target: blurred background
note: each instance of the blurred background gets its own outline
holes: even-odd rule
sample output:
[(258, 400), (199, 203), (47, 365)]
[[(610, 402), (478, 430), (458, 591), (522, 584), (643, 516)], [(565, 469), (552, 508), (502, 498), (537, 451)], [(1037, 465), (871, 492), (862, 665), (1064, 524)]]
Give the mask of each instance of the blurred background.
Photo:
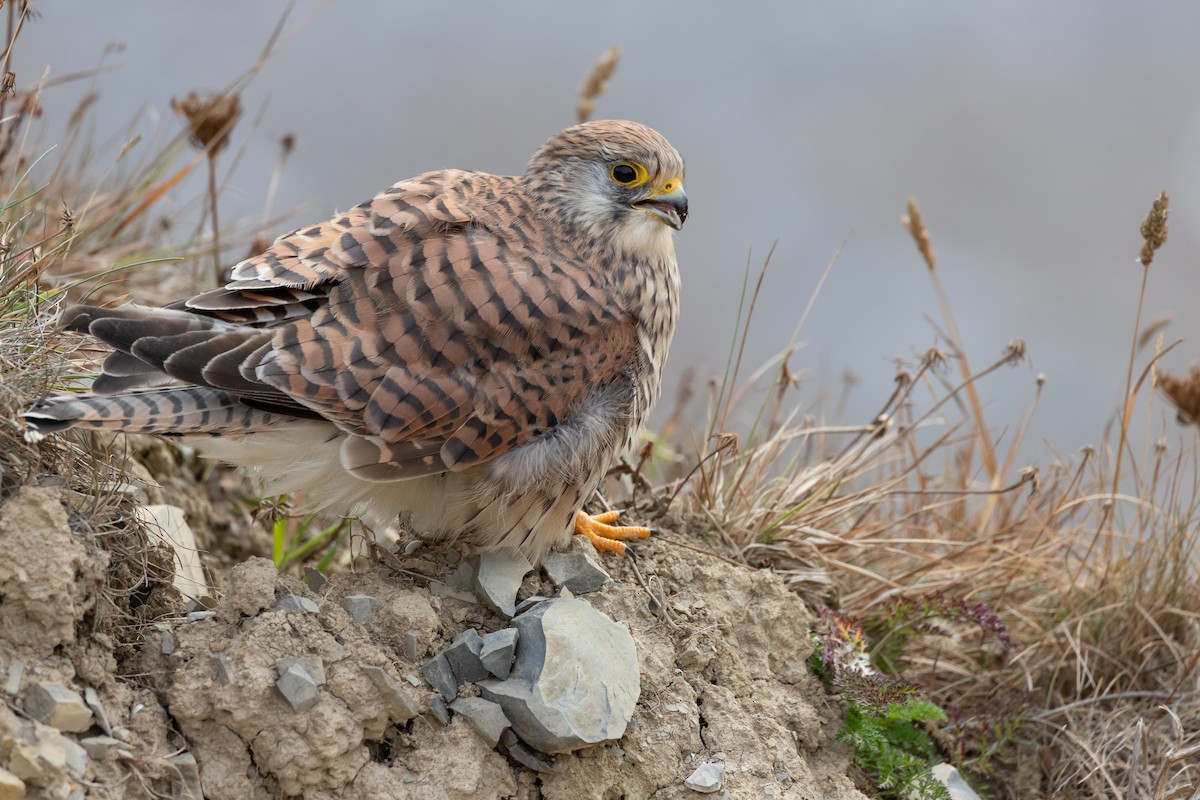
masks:
[[(976, 370), (998, 358), (1011, 339), (1025, 339), (1031, 360), (986, 379), (979, 387), (992, 426), (1012, 425), (1033, 399), (1036, 374), (1048, 378), (1030, 437), (1032, 461), (1047, 442), (1064, 455), (1098, 440), (1122, 397), (1141, 274), (1139, 224), (1159, 190), (1171, 193), (1171, 237), (1152, 267), (1143, 323), (1171, 313), (1167, 340), (1186, 339), (1163, 363), (1178, 373), (1200, 354), (1200, 317), (1190, 312), (1200, 293), (1200, 47), (1200, 5), (1084, 1), (889, 4), (777, 3), (413, 3), (380, 0), (349, 4), (297, 3), (272, 56), (241, 96), (245, 111), (222, 161), (221, 219), (243, 233), (276, 233), (356, 204), (398, 179), (441, 166), (516, 174), (543, 139), (573, 122), (578, 89), (596, 57), (616, 43), (621, 62), (594, 116), (636, 119), (662, 131), (686, 157), (691, 216), (677, 243), (683, 278), (683, 314), (671, 355), (663, 408), (687, 370), (720, 375), (734, 334), (735, 314), (747, 262), (754, 275), (775, 245), (747, 348), (747, 364), (758, 364), (788, 344), (828, 262), (838, 256), (803, 329), (790, 367), (806, 382), (804, 397), (840, 396), (843, 372), (857, 377), (843, 420), (867, 422), (891, 392), (895, 363), (933, 345), (938, 308), (925, 267), (900, 221), (910, 194), (921, 204), (972, 365)], [(132, 131), (165, 142), (186, 124), (169, 106), (191, 90), (223, 89), (255, 63), (288, 5), (272, 0), (172, 4), (127, 0), (117, 3), (38, 3), (12, 57), (19, 86), (104, 65), (114, 71), (49, 88), (44, 95), (46, 142), (62, 135), (79, 100), (96, 90), (91, 133), (115, 155)], [(287, 134), (297, 140), (269, 210), (269, 187)], [(1162, 410), (1150, 435), (1191, 436)], [(203, 195), (202, 169), (167, 202)]]

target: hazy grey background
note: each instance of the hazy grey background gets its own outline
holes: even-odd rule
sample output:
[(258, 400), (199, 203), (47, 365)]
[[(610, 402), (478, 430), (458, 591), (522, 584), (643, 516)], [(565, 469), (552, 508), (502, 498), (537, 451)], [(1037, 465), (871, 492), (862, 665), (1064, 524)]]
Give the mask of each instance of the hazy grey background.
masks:
[[(941, 270), (974, 365), (983, 367), (1016, 336), (1027, 340), (1034, 365), (1004, 372), (980, 385), (993, 426), (1015, 423), (1041, 371), (1049, 378), (1033, 434), (1065, 453), (1096, 440), (1121, 396), (1138, 286), (1139, 223), (1158, 190), (1172, 194), (1171, 238), (1154, 266), (1145, 313), (1177, 316), (1168, 333), (1188, 340), (1165, 363), (1178, 371), (1200, 354), (1200, 319), (1191, 311), (1198, 295), (1200, 243), (1200, 5), (1189, 3), (1056, 2), (786, 3), (406, 3), (299, 4), (285, 42), (242, 98), (247, 109), (233, 145), (250, 144), (222, 206), (225, 217), (261, 215), (280, 136), (294, 132), (300, 143), (285, 173), (276, 210), (303, 208), (300, 224), (354, 204), (400, 178), (442, 165), (516, 174), (541, 140), (574, 121), (576, 90), (594, 58), (613, 43), (622, 46), (622, 61), (596, 116), (637, 119), (659, 129), (686, 155), (692, 214), (677, 243), (684, 281), (683, 312), (667, 379), (673, 385), (688, 365), (719, 372), (729, 345), (740, 284), (748, 255), (756, 265), (778, 239), (749, 351), (756, 362), (785, 345), (825, 265), (847, 234), (849, 240), (801, 336), (808, 344), (791, 362), (812, 376), (811, 393), (849, 369), (861, 379), (850, 406), (853, 420), (868, 419), (891, 389), (893, 359), (930, 346), (937, 308), (922, 263), (898, 221), (908, 195), (919, 197), (932, 232)], [(164, 137), (180, 129), (168, 101), (192, 89), (223, 87), (253, 63), (286, 4), (267, 0), (168, 4), (143, 2), (41, 3), (14, 56), (20, 86), (34, 79), (48, 63), (54, 76), (96, 66), (106, 45), (120, 39), (126, 48), (106, 60), (123, 68), (100, 77), (96, 134), (120, 142), (134, 114), (146, 110), (137, 128)], [(59, 131), (86, 85), (56, 88), (46, 96), (48, 130)], [(257, 131), (249, 124), (267, 104)]]

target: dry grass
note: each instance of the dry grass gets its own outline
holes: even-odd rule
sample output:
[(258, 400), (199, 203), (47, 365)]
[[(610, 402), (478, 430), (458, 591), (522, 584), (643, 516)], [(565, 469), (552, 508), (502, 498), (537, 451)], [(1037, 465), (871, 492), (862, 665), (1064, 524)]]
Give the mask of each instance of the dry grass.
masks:
[[(1162, 440), (1139, 456), (1130, 449), (1132, 411), (1139, 399), (1147, 406), (1147, 426), (1164, 415), (1150, 391), (1162, 344), (1140, 364), (1137, 343), (1155, 338), (1135, 335), (1127, 395), (1102, 448), (1037, 466), (1017, 465), (1043, 382), (1040, 376), (1028, 412), (998, 436), (984, 422), (977, 388), (1025, 356), (1025, 344), (1016, 340), (985, 369), (972, 371), (937, 277), (931, 239), (914, 202), (905, 221), (935, 283), (943, 314), (940, 344), (898, 371), (895, 390), (872, 421), (858, 426), (833, 425), (799, 411), (787, 351), (739, 385), (740, 352), (709, 399), (709, 438), (690, 459), (679, 457), (657, 503), (707, 521), (727, 546), (719, 554), (779, 571), (814, 605), (826, 604), (860, 620), (879, 615), (896, 602), (944, 595), (986, 605), (1002, 618), (1016, 644), (1010, 654), (979, 630), (949, 625), (948, 636), (914, 637), (899, 667), (951, 715), (938, 740), (992, 797), (1155, 798), (1194, 797), (1200, 782), (1200, 566), (1194, 533), (1200, 512), (1200, 439), (1186, 431), (1177, 453)], [(1200, 411), (1199, 369), (1187, 380), (1161, 379), (1189, 421)], [(1155, 204), (1146, 240), (1152, 255), (1165, 238), (1165, 194)], [(763, 396), (746, 433), (731, 434), (731, 408)], [(1118, 476), (1122, 454), (1131, 474)]]

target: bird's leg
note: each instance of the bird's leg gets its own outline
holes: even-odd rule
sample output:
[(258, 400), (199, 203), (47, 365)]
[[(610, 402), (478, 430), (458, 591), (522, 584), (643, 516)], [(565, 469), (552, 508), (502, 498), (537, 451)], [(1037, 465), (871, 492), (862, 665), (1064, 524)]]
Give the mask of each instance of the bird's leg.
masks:
[(646, 538), (652, 534), (651, 529), (645, 527), (615, 526), (608, 524), (616, 521), (621, 512), (617, 511), (609, 511), (594, 515), (590, 515), (580, 509), (575, 516), (575, 533), (587, 537), (598, 550), (623, 554), (627, 551), (623, 540)]

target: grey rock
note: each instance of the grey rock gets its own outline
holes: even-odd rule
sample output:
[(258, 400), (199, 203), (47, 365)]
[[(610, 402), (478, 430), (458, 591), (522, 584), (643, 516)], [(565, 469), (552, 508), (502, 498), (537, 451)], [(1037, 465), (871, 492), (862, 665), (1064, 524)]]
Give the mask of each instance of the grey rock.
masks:
[(132, 755), (123, 741), (109, 736), (97, 736), (80, 739), (80, 743), (88, 755), (93, 759), (100, 760), (119, 755), (123, 757), (128, 757)]
[(188, 622), (196, 622), (208, 620), (216, 618), (218, 615), (216, 611), (210, 610), (204, 610), (202, 611), (193, 611), (186, 614), (185, 619)]
[(415, 661), (421, 656), (420, 647), (420, 632), (413, 630), (409, 630), (405, 635), (403, 645), (405, 655), (410, 661)]
[(110, 736), (112, 735), (112, 726), (109, 720), (105, 709), (96, 690), (90, 686), (85, 688), (84, 695), (84, 700), (88, 707), (92, 710), (96, 722), (104, 732)]
[(279, 676), (276, 682), (277, 688), (295, 712), (305, 712), (312, 708), (319, 698), (319, 686), (325, 682), (324, 667), (318, 658), (307, 658), (285, 657), (276, 660), (276, 665)]
[(320, 592), (328, 582), (326, 576), (317, 569), (310, 566), (304, 568), (303, 575), (304, 581), (308, 588), (314, 592)]
[(475, 582), (475, 592), (482, 601), (505, 616), (512, 617), (515, 613), (516, 595), (526, 575), (533, 571), (533, 567), (525, 556), (516, 550), (497, 550), (483, 553), (473, 559), (473, 565), (476, 571)]
[(714, 793), (720, 790), (724, 779), (725, 767), (723, 763), (710, 761), (703, 763), (693, 771), (685, 781), (685, 787), (701, 793)]
[(282, 597), (275, 606), (276, 610), (284, 611), (287, 614), (315, 614), (319, 613), (319, 607), (315, 602), (308, 598), (292, 594), (287, 594)]
[(429, 587), (431, 594), (443, 598), (456, 600), (465, 603), (473, 605), (479, 603), (479, 598), (472, 592), (456, 588), (448, 583), (434, 580), (430, 582)]
[(557, 586), (565, 588), (576, 595), (592, 592), (597, 590), (610, 580), (610, 576), (592, 555), (582, 550), (567, 553), (549, 553), (542, 564), (550, 580)]
[(388, 708), (393, 720), (400, 723), (406, 722), (419, 714), (421, 709), (419, 705), (408, 690), (401, 685), (386, 672), (382, 667), (364, 664), (359, 664), (362, 670), (377, 689)]
[(481, 662), (480, 657), (483, 640), (475, 629), (471, 628), (458, 634), (447, 648), (443, 652), (459, 684), (466, 682), (474, 682), (487, 677), (488, 671)]
[(19, 694), (25, 666), (23, 660), (12, 658), (9, 663), (6, 677), (5, 690), (9, 696), (14, 697)]
[(526, 743), (546, 753), (562, 753), (620, 738), (625, 732), (640, 693), (640, 678), (634, 641), (626, 626), (618, 624), (581, 599), (553, 599), (542, 603), (512, 620), (519, 633), (517, 655), (510, 677), (503, 681), (491, 679), (478, 683), (484, 698), (501, 704), (517, 735)]
[(163, 631), (160, 642), (160, 652), (165, 655), (170, 655), (175, 652), (177, 645), (177, 641), (173, 632), (168, 629)]
[(455, 572), (447, 581), (448, 585), (455, 589), (468, 592), (472, 592), (475, 586), (476, 572), (476, 568), (475, 564), (472, 560), (468, 560), (459, 565)]
[(435, 696), (428, 701), (427, 706), (430, 711), (437, 720), (444, 726), (450, 725), (450, 717), (448, 709), (440, 696)]
[(75, 732), (86, 731), (93, 723), (93, 714), (78, 694), (63, 683), (39, 683), (31, 688), (24, 701), (25, 710), (32, 718), (62, 731)]
[(366, 595), (352, 595), (341, 598), (340, 604), (354, 621), (360, 624), (364, 624), (370, 620), (374, 613), (378, 603), (376, 598)]
[(171, 787), (172, 797), (182, 800), (204, 800), (203, 792), (201, 787), (199, 771), (195, 756), (190, 753), (182, 753), (166, 759), (168, 765), (176, 773), (172, 781)]
[(61, 737), (60, 745), (65, 752), (67, 769), (76, 779), (83, 779), (88, 759), (88, 754), (85, 748), (79, 743), (68, 737)]
[(540, 595), (535, 595), (526, 598), (518, 603), (515, 608), (516, 614), (521, 614), (529, 610), (540, 603), (552, 598)]
[(931, 770), (934, 777), (947, 788), (952, 800), (980, 800), (980, 796), (974, 791), (961, 775), (957, 769), (946, 763), (940, 763), (933, 766)]
[(542, 773), (550, 773), (555, 771), (552, 758), (529, 747), (520, 741), (511, 729), (506, 729), (502, 735), (501, 740), (501, 745), (510, 757), (527, 768)]
[(479, 697), (462, 697), (450, 704), (451, 710), (465, 717), (475, 730), (491, 747), (495, 747), (499, 741), (503, 732), (512, 725), (499, 705)]
[(215, 654), (210, 656), (210, 665), (213, 677), (216, 682), (221, 685), (227, 685), (231, 682), (233, 675), (233, 669), (229, 656), (222, 654)]
[(509, 677), (514, 656), (519, 636), (518, 630), (514, 628), (506, 628), (483, 636), (479, 658), (484, 667), (495, 677), (503, 680)]
[(444, 701), (450, 703), (457, 695), (458, 684), (453, 671), (444, 653), (440, 653), (425, 663), (420, 669), (422, 675), (434, 689), (438, 691)]

